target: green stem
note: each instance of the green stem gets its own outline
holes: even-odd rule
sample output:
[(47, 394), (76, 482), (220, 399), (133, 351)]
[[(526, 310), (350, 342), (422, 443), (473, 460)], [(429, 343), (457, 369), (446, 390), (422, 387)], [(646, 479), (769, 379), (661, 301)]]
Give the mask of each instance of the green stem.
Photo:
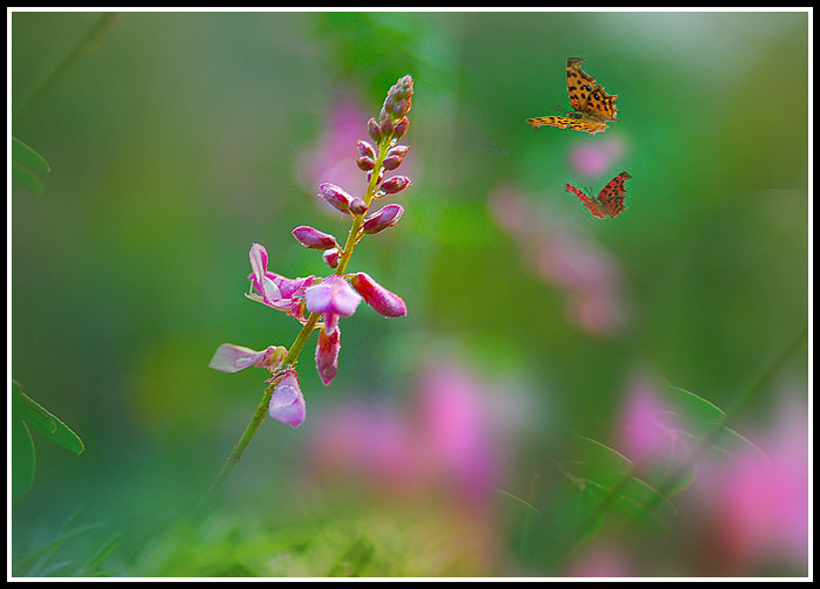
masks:
[[(262, 398), (242, 436), (227, 459), (216, 479), (209, 489), (202, 497), (196, 509), (197, 513), (209, 504), (214, 495), (223, 485), (232, 471), (239, 463), (245, 451), (264, 420), (275, 388), (284, 376), (282, 374), (272, 380), (265, 390)], [(285, 367), (294, 365), (306, 342), (316, 325), (320, 317), (319, 313), (311, 313), (290, 348), (281, 365)]]
[(119, 24), (122, 19), (122, 13), (104, 13), (70, 54), (63, 60), (46, 80), (29, 95), (12, 119), (13, 124), (19, 123), (50, 93), (68, 72), (82, 57), (91, 53), (104, 41), (113, 28)]
[[(335, 272), (336, 275), (342, 276), (350, 259), (353, 250), (359, 238), (359, 233), (363, 224), (365, 212), (362, 215), (354, 216), (352, 225), (340, 259)], [(373, 200), (375, 193), (375, 189), (383, 162), (391, 145), (391, 139), (389, 138), (379, 143), (379, 153), (371, 174), (371, 178), (366, 191), (364, 201), (368, 208)]]

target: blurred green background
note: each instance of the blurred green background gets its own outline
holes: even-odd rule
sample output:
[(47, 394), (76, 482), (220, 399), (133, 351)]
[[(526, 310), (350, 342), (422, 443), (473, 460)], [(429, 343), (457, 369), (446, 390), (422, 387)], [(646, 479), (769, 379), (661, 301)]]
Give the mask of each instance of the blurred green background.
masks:
[[(251, 242), (266, 245), (272, 270), (291, 277), (326, 273), (321, 258), (288, 235), (296, 225), (310, 225), (344, 239), (349, 225), (314, 196), (319, 182), (337, 182), (354, 194), (362, 189), (332, 167), (352, 164), (369, 117), (376, 116), (389, 87), (407, 73), (416, 81), (404, 172), (414, 185), (395, 199), (407, 210), (399, 226), (360, 243), (349, 269), (366, 272), (407, 301), (408, 317), (386, 321), (364, 306), (344, 322), (339, 375), (325, 388), (312, 365), (314, 335), (302, 355), (299, 373), (308, 404), (308, 420), (296, 430), (267, 420), (227, 484), (209, 521), (216, 530), (239, 530), (231, 549), (251, 539), (261, 518), (292, 545), (329, 521), (343, 531), (365, 530), (376, 556), (389, 543), (412, 544), (399, 524), (382, 543), (377, 529), (399, 511), (351, 507), (350, 523), (337, 523), (349, 502), (333, 481), (317, 483), (305, 473), (307, 450), (336, 411), (352, 406), (411, 407), (429, 358), (468, 367), (477, 380), (508, 382), (496, 390), (512, 407), (515, 441), (504, 459), (506, 478), (495, 485), (516, 495), (550, 458), (566, 427), (615, 446), (616, 416), (636, 375), (650, 375), (697, 393), (725, 409), (808, 323), (808, 13), (126, 13), (97, 50), (83, 57), (38, 105), (13, 124), (13, 135), (38, 151), (51, 165), (42, 197), (12, 189), (12, 375), (27, 393), (68, 423), (87, 445), (79, 458), (35, 436), (39, 466), (32, 491), (13, 507), (15, 553), (29, 554), (53, 536), (75, 509), (124, 538), (112, 565), (119, 574), (223, 574), (225, 570), (192, 565), (174, 572), (145, 554), (171, 554), (176, 526), (189, 515), (243, 430), (262, 393), (264, 373), (256, 369), (229, 376), (207, 368), (215, 348), (225, 341), (247, 346), (290, 345), (299, 328), (293, 320), (245, 299)], [(606, 255), (618, 272), (619, 327), (596, 332), (570, 319), (566, 289), (540, 277), (528, 252), (533, 242), (503, 227), (492, 195), (511, 190), (543, 224), (538, 241), (567, 230)], [(100, 13), (14, 13), (11, 17), (11, 111), (16, 114), (100, 18)], [(619, 121), (594, 137), (568, 130), (530, 128), (523, 120), (569, 109), (564, 67), (568, 56), (585, 57), (584, 68), (618, 98)], [(628, 170), (627, 211), (616, 220), (597, 221), (564, 188), (566, 181), (596, 193), (620, 170)], [(765, 426), (782, 400), (774, 384), (734, 428), (742, 432)], [(603, 172), (587, 177), (572, 162), (579, 149), (609, 148)], [(780, 376), (806, 401), (807, 364), (805, 350)], [(526, 574), (510, 555), (491, 568), (455, 567), (459, 574)], [(416, 568), (370, 570), (368, 574), (446, 574), (450, 569), (427, 563)], [(328, 569), (295, 568), (284, 573), (327, 574)], [(699, 571), (690, 563), (670, 569), (684, 575)], [(325, 499), (306, 498), (305, 487)]]

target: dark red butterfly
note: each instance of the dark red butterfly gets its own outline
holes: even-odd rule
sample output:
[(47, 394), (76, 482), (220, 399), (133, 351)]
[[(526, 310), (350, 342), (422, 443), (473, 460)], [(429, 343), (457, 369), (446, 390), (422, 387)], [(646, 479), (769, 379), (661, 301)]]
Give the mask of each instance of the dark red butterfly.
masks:
[(579, 189), (569, 184), (566, 184), (566, 191), (574, 193), (589, 210), (593, 216), (604, 219), (608, 216), (614, 219), (624, 210), (627, 208), (624, 204), (625, 192), (625, 180), (632, 178), (625, 170), (619, 174), (608, 183), (602, 190), (596, 199), (589, 196)]

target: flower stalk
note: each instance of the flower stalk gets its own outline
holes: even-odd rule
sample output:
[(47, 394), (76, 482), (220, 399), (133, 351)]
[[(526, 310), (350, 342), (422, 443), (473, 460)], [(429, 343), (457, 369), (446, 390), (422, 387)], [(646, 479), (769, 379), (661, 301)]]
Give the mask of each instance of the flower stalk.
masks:
[(406, 133), (409, 125), (406, 115), (410, 111), (413, 82), (411, 76), (403, 76), (389, 91), (377, 123), (375, 117), (367, 122), (367, 132), (376, 144), (376, 149), (366, 141), (357, 141), (357, 165), (368, 174), (368, 186), (362, 198), (354, 197), (333, 184), (320, 184), (318, 195), (339, 211), (352, 215), (352, 223), (345, 243), (342, 248), (331, 235), (308, 226), (300, 226), (293, 230), (294, 237), (306, 248), (322, 251), (323, 262), (334, 271), (324, 279), (313, 277), (290, 279), (268, 270), (268, 252), (261, 244), (253, 243), (250, 252), (251, 273), (249, 277), (251, 290), (246, 296), (275, 310), (285, 312), (300, 322), (301, 328), (288, 350), (274, 345), (262, 351), (227, 343), (220, 345), (209, 365), (216, 370), (231, 373), (253, 366), (268, 369), (272, 375), (260, 401), (239, 441), (227, 459), (216, 479), (200, 501), (197, 510), (201, 510), (221, 487), (237, 465), (268, 413), (276, 420), (296, 428), (305, 420), (306, 406), (296, 370), (298, 359), (313, 331), (320, 328), (315, 357), (317, 370), (323, 383), (328, 386), (337, 373), (341, 345), (339, 319), (351, 316), (362, 301), (386, 318), (406, 315), (406, 306), (401, 298), (380, 285), (366, 273), (345, 274), (356, 244), (366, 235), (373, 235), (396, 224), (404, 213), (401, 205), (388, 205), (365, 219), (373, 199), (400, 192), (411, 185), (409, 178), (399, 175), (384, 180), (384, 171), (398, 168), (409, 151), (407, 146), (397, 144), (398, 139)]

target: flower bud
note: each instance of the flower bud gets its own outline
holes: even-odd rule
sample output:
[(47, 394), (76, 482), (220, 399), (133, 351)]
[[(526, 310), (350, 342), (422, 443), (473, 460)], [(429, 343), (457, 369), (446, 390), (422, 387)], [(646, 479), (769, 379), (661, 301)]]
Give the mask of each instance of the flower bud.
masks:
[(380, 119), (380, 132), (382, 137), (389, 137), (393, 134), (394, 126), (392, 120), (388, 114), (382, 108), (383, 114)]
[(375, 161), (369, 157), (365, 156), (360, 156), (362, 157), (357, 158), (356, 163), (359, 168), (364, 171), (372, 170), (375, 166)]
[(372, 145), (366, 141), (362, 140), (357, 140), (357, 148), (361, 157), (368, 157), (373, 160), (377, 159), (376, 158), (376, 153)]
[(320, 330), (316, 350), (316, 358), (317, 370), (322, 381), (325, 385), (329, 385), (337, 373), (339, 352), (341, 347), (340, 342), (340, 330), (338, 326), (328, 335), (324, 326)]
[(395, 194), (405, 189), (411, 185), (411, 182), (409, 178), (405, 176), (397, 175), (384, 180), (380, 185), (380, 190), (387, 194)]
[(372, 308), (382, 315), (388, 317), (394, 317), (403, 316), (407, 314), (406, 306), (403, 300), (397, 295), (389, 291), (377, 283), (366, 273), (361, 272), (353, 275), (350, 280), (351, 285), (361, 294), (367, 304)]
[(341, 188), (333, 184), (326, 183), (319, 186), (320, 193), (319, 195), (335, 208), (341, 212), (348, 213), (352, 197)]
[(396, 169), (401, 163), (409, 150), (409, 146), (403, 145), (395, 145), (389, 149), (387, 156), (383, 162), (384, 169), (391, 170)]
[(365, 234), (374, 234), (396, 224), (403, 214), (404, 210), (401, 205), (395, 204), (388, 204), (365, 220), (362, 229)]
[(312, 249), (321, 249), (323, 250), (334, 247), (338, 247), (338, 244), (333, 236), (322, 232), (314, 228), (307, 226), (301, 226), (294, 229), (292, 233), (299, 242), (306, 247)]
[(350, 208), (350, 213), (355, 216), (363, 215), (367, 210), (367, 206), (361, 198), (356, 197), (351, 201)]
[[(376, 185), (378, 186), (381, 182), (383, 178), (384, 174), (384, 169), (380, 167), (377, 179)], [(369, 183), (371, 179), (372, 175), (372, 170), (367, 172), (366, 177), (367, 182)]]
[(340, 252), (338, 248), (334, 247), (326, 250), (323, 253), (323, 259), (326, 264), (331, 268), (337, 268), (340, 257)]
[(398, 139), (405, 135), (409, 127), (409, 119), (405, 116), (395, 123), (394, 128), (394, 137)]
[(378, 123), (375, 118), (371, 118), (368, 122), (368, 133), (371, 138), (377, 143), (381, 142), (381, 136), (380, 127)]

